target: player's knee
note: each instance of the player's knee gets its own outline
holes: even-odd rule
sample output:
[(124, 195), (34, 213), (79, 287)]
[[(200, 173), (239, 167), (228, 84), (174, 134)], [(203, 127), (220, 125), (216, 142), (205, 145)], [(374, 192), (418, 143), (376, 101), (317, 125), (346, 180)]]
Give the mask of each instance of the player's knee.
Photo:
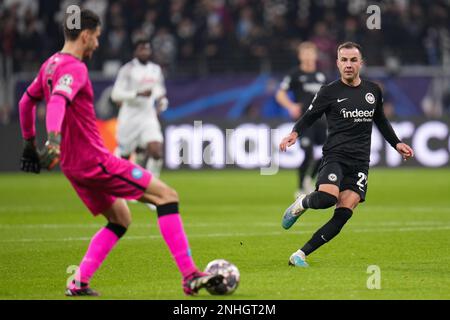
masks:
[(337, 204), (338, 200), (335, 196), (329, 193), (321, 191), (316, 191), (312, 193), (307, 197), (308, 208), (319, 209), (326, 209), (331, 207)]
[(103, 213), (104, 216), (110, 224), (122, 226), (123, 228), (127, 229), (131, 223), (132, 218), (131, 213), (128, 208), (124, 199), (117, 199), (113, 205), (110, 209)]
[(127, 229), (131, 224), (132, 220), (131, 216), (129, 215), (125, 215), (117, 217), (108, 220), (110, 224), (111, 223), (116, 224), (121, 226)]
[(155, 151), (151, 153), (148, 155), (152, 158), (156, 160), (161, 160), (163, 157), (162, 151)]
[(175, 189), (169, 188), (170, 189), (169, 194), (169, 196), (171, 200), (171, 202), (177, 202), (179, 201), (179, 197), (178, 194)]
[(324, 209), (329, 208), (337, 204), (338, 200), (335, 196), (329, 193), (321, 191), (318, 191), (319, 195), (318, 196), (318, 202), (320, 206)]
[(132, 220), (131, 216), (128, 217), (126, 217), (123, 222), (123, 226), (126, 228), (129, 228), (130, 224), (131, 226)]
[(147, 153), (149, 157), (155, 159), (155, 160), (159, 160), (163, 158), (163, 154), (162, 145), (159, 143), (150, 143), (147, 149)]
[(126, 232), (128, 228), (128, 227), (131, 222), (131, 218), (129, 222), (129, 223), (120, 223), (108, 222), (107, 226), (105, 227), (108, 229), (112, 232), (120, 239)]
[(169, 187), (165, 187), (163, 191), (162, 190), (161, 200), (161, 204), (179, 202), (179, 199), (178, 194), (173, 188)]
[(359, 196), (351, 197), (342, 197), (340, 196), (337, 204), (337, 208), (349, 208), (350, 210), (354, 210), (360, 202), (360, 198)]

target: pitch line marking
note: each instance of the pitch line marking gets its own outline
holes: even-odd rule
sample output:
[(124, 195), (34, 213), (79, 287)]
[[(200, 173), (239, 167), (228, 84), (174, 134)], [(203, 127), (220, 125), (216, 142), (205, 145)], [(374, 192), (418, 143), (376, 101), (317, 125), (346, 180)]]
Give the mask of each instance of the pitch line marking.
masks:
[[(347, 232), (362, 233), (367, 233), (374, 232), (378, 233), (385, 232), (400, 232), (423, 231), (450, 230), (450, 225), (444, 225), (446, 226), (430, 227), (412, 227), (390, 228), (376, 228), (354, 229), (348, 229)], [(200, 234), (191, 234), (187, 236), (190, 238), (224, 237), (244, 237), (267, 236), (275, 236), (286, 235), (290, 233), (278, 231), (276, 232), (252, 233), (222, 233)], [(56, 242), (79, 241), (90, 241), (92, 237), (69, 237), (67, 238), (46, 239), (42, 238), (32, 238), (16, 239), (0, 240), (0, 242), (5, 243), (35, 242)], [(122, 240), (147, 240), (162, 239), (161, 235), (134, 236), (130, 236), (126, 237)], [(309, 234), (317, 230), (302, 230), (291, 233), (289, 235)]]
[[(89, 223), (85, 224), (0, 224), (0, 229), (58, 229), (65, 228), (84, 229), (99, 228), (103, 227), (103, 224), (96, 224)], [(442, 225), (444, 221), (440, 220), (426, 220), (422, 221), (399, 221), (377, 222), (362, 222), (352, 223), (351, 226), (407, 226)], [(197, 228), (224, 227), (228, 226), (231, 227), (235, 227), (237, 223), (213, 223), (184, 223), (185, 227)], [(266, 227), (279, 226), (279, 222), (260, 222), (252, 224), (253, 227)], [(130, 228), (152, 228), (156, 227), (156, 223), (137, 223), (131, 225)], [(318, 226), (321, 222), (302, 222), (302, 226)]]

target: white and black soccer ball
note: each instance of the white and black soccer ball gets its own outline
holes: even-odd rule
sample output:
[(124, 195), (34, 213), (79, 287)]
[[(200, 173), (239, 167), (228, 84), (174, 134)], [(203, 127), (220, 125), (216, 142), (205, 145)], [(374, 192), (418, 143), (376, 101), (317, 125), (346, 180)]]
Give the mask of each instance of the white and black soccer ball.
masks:
[(223, 259), (217, 259), (208, 263), (206, 267), (204, 272), (212, 274), (219, 274), (223, 276), (223, 282), (216, 286), (207, 289), (210, 294), (215, 295), (225, 295), (232, 294), (237, 288), (239, 284), (240, 280), (240, 273), (238, 269), (235, 265), (228, 261)]

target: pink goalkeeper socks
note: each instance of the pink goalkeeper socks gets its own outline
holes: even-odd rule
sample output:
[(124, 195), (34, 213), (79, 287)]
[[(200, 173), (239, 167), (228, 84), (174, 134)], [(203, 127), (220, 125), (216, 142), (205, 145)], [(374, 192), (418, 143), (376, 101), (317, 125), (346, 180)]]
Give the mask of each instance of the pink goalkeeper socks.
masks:
[[(183, 277), (187, 277), (197, 270), (191, 255), (187, 238), (183, 227), (181, 218), (178, 213), (162, 215), (158, 220), (160, 231)], [(88, 284), (90, 280), (120, 238), (116, 234), (107, 228), (102, 228), (93, 237), (86, 253), (75, 276), (75, 281), (78, 287), (82, 283)]]
[(173, 214), (163, 215), (158, 218), (158, 221), (161, 233), (175, 260), (178, 267), (184, 278), (196, 271), (197, 269), (192, 258), (187, 238), (183, 227), (181, 217), (177, 212)]
[(109, 253), (113, 248), (119, 239), (117, 235), (113, 232), (107, 228), (103, 228), (94, 235), (91, 241), (87, 251), (81, 263), (78, 271), (75, 276), (75, 281), (88, 284), (90, 280), (93, 275), (101, 265)]

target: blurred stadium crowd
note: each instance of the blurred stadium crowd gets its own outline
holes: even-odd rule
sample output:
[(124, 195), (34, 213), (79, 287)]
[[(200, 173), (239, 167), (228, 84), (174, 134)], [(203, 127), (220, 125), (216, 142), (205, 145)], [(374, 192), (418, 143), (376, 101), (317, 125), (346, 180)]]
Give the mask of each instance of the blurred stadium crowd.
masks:
[[(10, 76), (19, 72), (34, 72), (47, 57), (62, 47), (63, 39), (60, 26), (65, 9), (72, 4), (81, 5), (100, 14), (103, 22), (103, 31), (100, 48), (89, 67), (112, 77), (119, 66), (132, 56), (132, 39), (145, 34), (152, 42), (155, 62), (161, 64), (170, 78), (185, 75), (201, 75), (218, 73), (259, 72), (284, 73), (297, 63), (295, 48), (300, 41), (309, 40), (316, 43), (320, 51), (319, 66), (325, 73), (331, 74), (335, 67), (335, 50), (338, 43), (344, 40), (359, 42), (363, 47), (367, 64), (381, 66), (411, 65), (450, 66), (450, 0), (383, 0), (377, 1), (355, 0), (141, 0), (2, 0), (0, 6), (0, 83), (7, 83)], [(369, 14), (365, 11), (370, 4), (378, 4), (381, 9), (381, 30), (369, 30), (365, 24)]]
[[(384, 65), (390, 59), (398, 59), (402, 64), (439, 65), (446, 62), (450, 45), (450, 0), (393, 0), (387, 1), (341, 0), (115, 0), (56, 1), (52, 0), (4, 0), (0, 6), (0, 42), (3, 57), (13, 58), (13, 71), (26, 71), (35, 70), (44, 58), (60, 48), (62, 41), (59, 27), (64, 9), (70, 4), (78, 3), (101, 14), (104, 27), (101, 49), (91, 67), (100, 71), (110, 60), (123, 62), (130, 58), (132, 37), (143, 34), (152, 39), (156, 61), (174, 73), (191, 72), (258, 71), (262, 70), (284, 71), (295, 63), (295, 45), (302, 40), (311, 40), (317, 44), (321, 51), (320, 66), (327, 71), (334, 67), (336, 43), (345, 40), (360, 42), (365, 50), (367, 63), (371, 65)], [(366, 22), (368, 15), (365, 11), (368, 5), (376, 3), (382, 7), (382, 32), (367, 29)]]

